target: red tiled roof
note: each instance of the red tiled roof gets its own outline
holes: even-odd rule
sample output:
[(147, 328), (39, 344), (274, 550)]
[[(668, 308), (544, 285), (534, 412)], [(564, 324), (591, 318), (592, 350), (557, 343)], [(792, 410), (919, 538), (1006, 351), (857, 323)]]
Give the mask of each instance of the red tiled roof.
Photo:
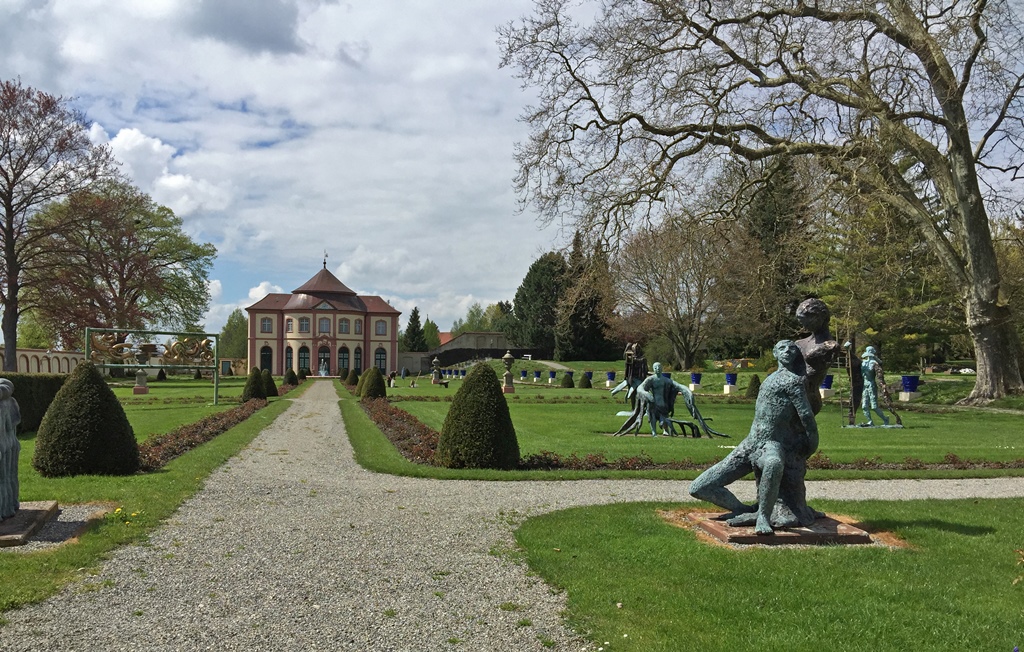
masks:
[(451, 341), (453, 337), (451, 332), (439, 332), (439, 337), (440, 345), (444, 345)]
[(269, 294), (245, 309), (248, 311), (255, 310), (282, 310), (292, 295), (286, 294)]
[(359, 296), (365, 306), (366, 312), (378, 314), (402, 314), (379, 296)]
[(301, 286), (292, 292), (296, 294), (336, 294), (354, 296), (355, 292), (350, 289), (346, 286), (329, 271), (325, 267), (317, 272), (317, 274)]

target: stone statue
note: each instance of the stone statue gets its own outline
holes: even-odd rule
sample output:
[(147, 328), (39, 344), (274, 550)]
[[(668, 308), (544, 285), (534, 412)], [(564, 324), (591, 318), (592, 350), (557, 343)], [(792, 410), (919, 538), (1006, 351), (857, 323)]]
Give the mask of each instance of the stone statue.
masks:
[(878, 384), (884, 384), (883, 369), (873, 346), (867, 346), (865, 351), (862, 355), (861, 371), (864, 380), (862, 394), (861, 406), (866, 419), (866, 426), (874, 425), (871, 414), (873, 410), (882, 420), (884, 425), (889, 425), (889, 421), (879, 406), (878, 393)]
[(9, 379), (0, 378), (0, 521), (13, 516), (19, 509), (19, 493), (18, 470), (20, 443), (16, 435), (17, 427), (21, 420), (20, 411), (17, 401), (13, 398), (14, 386)]
[[(808, 398), (805, 382), (805, 364), (801, 350), (795, 342), (783, 339), (774, 346), (773, 352), (780, 365), (778, 370), (769, 375), (761, 386), (755, 406), (754, 420), (749, 434), (727, 457), (706, 470), (691, 484), (690, 493), (696, 498), (710, 502), (730, 511), (723, 518), (735, 526), (754, 524), (756, 534), (773, 534), (774, 528), (787, 525), (773, 521), (773, 514), (779, 497), (787, 460), (793, 457), (808, 458), (818, 447), (818, 431), (812, 406)], [(725, 487), (753, 471), (757, 475), (758, 501), (756, 506), (747, 506)]]

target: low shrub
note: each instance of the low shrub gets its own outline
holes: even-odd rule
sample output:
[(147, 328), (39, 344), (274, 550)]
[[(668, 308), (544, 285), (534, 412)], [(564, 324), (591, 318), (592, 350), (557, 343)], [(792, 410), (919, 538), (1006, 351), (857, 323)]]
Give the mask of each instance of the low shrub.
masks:
[(201, 380), (203, 377), (201, 370), (197, 368), (194, 373), (193, 375), (193, 379), (196, 380)]
[(253, 414), (267, 405), (266, 399), (253, 399), (234, 408), (206, 417), (197, 422), (177, 428), (168, 433), (149, 438), (139, 446), (140, 470), (147, 472), (155, 471), (177, 457), (200, 445), (209, 441), (249, 418)]
[(283, 384), (288, 385), (295, 386), (299, 384), (299, 380), (294, 370), (288, 369), (285, 374), (283, 378)]
[(250, 372), (242, 392), (241, 399), (243, 403), (253, 399), (267, 399), (266, 389), (261, 371), (258, 367), (253, 367)]
[(120, 403), (95, 366), (90, 361), (79, 365), (68, 377), (62, 388), (58, 391), (37, 430), (35, 454), (31, 463), (43, 477), (59, 477), (90, 474), (101, 475), (127, 475), (135, 473), (139, 467), (139, 454), (133, 430)]
[(344, 381), (345, 386), (353, 387), (357, 385), (359, 380), (360, 375), (358, 371), (353, 368), (349, 372)]
[(560, 386), (563, 388), (574, 388), (575, 384), (572, 376), (567, 371), (562, 377)]
[(278, 389), (271, 373), (269, 370), (264, 369), (261, 373), (262, 382), (264, 387), (265, 394), (265, 398), (269, 397), (278, 396)]
[(475, 365), (459, 389), (445, 418), (439, 439), (435, 460), (442, 466), (453, 468), (478, 468), (515, 469), (519, 460), (519, 448), (507, 403), (495, 372), (489, 365)]
[(0, 377), (9, 379), (14, 385), (13, 397), (17, 400), (21, 417), (21, 421), (17, 428), (17, 432), (29, 432), (38, 430), (44, 415), (59, 391), (69, 376), (62, 374), (44, 374), (10, 373), (4, 372)]
[(362, 387), (358, 394), (362, 401), (386, 398), (387, 394), (386, 386), (386, 382), (381, 372), (374, 366), (364, 374), (360, 381)]
[(155, 378), (156, 381), (166, 381), (167, 379), (167, 375), (164, 369), (160, 368)]
[(580, 379), (579, 384), (579, 388), (584, 389), (590, 389), (593, 387), (592, 382), (588, 376), (585, 373)]
[(745, 398), (756, 399), (759, 393), (761, 384), (761, 380), (758, 374), (752, 374), (750, 381), (745, 393)]

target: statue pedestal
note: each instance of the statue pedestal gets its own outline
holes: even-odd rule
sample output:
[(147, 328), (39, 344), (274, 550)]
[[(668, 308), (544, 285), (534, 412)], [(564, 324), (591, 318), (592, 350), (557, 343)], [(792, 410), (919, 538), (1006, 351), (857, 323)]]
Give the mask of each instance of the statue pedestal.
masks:
[(906, 392), (900, 391), (898, 400), (902, 402), (909, 402), (918, 398), (922, 395), (921, 392)]
[(689, 388), (692, 392), (696, 392), (701, 391), (702, 387), (703, 386), (699, 383), (690, 383)]
[(732, 544), (787, 545), (833, 545), (868, 544), (872, 543), (869, 533), (862, 529), (827, 516), (816, 520), (812, 525), (805, 527), (779, 528), (771, 535), (755, 535), (753, 526), (732, 527), (723, 521), (713, 520), (722, 512), (691, 512), (686, 514), (686, 519), (704, 533), (722, 543)]
[(833, 389), (819, 388), (819, 392), (820, 396), (824, 399), (833, 397), (835, 394), (835, 390)]
[(149, 390), (148, 386), (133, 386), (133, 395), (141, 395), (148, 394)]
[(58, 510), (58, 502), (52, 501), (21, 502), (18, 511), (12, 516), (0, 522), (0, 547), (7, 547), (23, 545), (44, 525), (55, 516)]
[(723, 386), (723, 394), (727, 395), (737, 393), (737, 386), (728, 384)]

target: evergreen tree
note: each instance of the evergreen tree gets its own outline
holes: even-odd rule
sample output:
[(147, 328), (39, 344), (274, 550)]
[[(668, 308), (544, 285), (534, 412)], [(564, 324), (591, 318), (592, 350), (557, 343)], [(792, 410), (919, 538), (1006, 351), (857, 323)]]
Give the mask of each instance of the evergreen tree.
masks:
[(566, 289), (559, 307), (555, 331), (555, 347), (554, 358), (561, 361), (570, 360), (593, 360), (618, 359), (621, 347), (607, 339), (608, 323), (614, 304), (611, 291), (607, 257), (599, 246), (591, 257), (585, 254), (583, 242), (579, 232), (574, 235), (566, 276)]
[(439, 330), (437, 324), (428, 317), (425, 321), (423, 326), (424, 338), (427, 344), (427, 351), (434, 350), (440, 346), (440, 339)]
[(405, 350), (411, 352), (425, 352), (429, 350), (423, 327), (421, 325), (418, 307), (414, 307), (410, 313), (409, 320), (404, 334)]
[(567, 266), (563, 257), (558, 252), (550, 252), (542, 255), (532, 264), (517, 291), (514, 300), (514, 325), (512, 329), (513, 339), (519, 347), (541, 349), (546, 356), (552, 356), (555, 348), (555, 326), (558, 314), (558, 307), (563, 295)]

